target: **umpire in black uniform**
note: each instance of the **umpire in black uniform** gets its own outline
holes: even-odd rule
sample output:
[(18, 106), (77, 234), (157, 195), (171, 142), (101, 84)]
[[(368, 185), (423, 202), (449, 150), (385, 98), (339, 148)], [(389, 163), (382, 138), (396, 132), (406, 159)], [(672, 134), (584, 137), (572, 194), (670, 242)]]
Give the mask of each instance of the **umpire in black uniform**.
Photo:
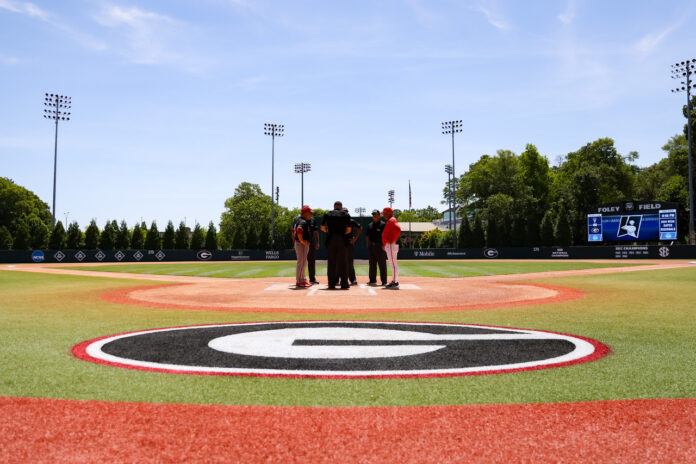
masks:
[[(345, 236), (346, 244), (347, 261), (348, 271), (348, 275), (351, 285), (357, 285), (357, 279), (354, 264), (355, 247), (354, 245), (362, 231), (362, 227), (359, 222), (352, 218), (351, 217), (350, 222), (351, 231)], [(343, 208), (344, 212), (348, 213), (348, 208)]]
[(350, 233), (350, 215), (342, 209), (342, 203), (339, 201), (335, 201), (333, 210), (326, 213), (323, 218), (321, 229), (327, 234), (326, 245), (328, 254), (327, 273), (329, 289), (335, 289), (340, 280), (341, 289), (349, 289), (348, 272), (345, 235)]
[(387, 278), (386, 253), (383, 248), (382, 239), (382, 233), (385, 226), (385, 222), (381, 217), (380, 211), (376, 209), (372, 211), (372, 217), (373, 221), (367, 226), (366, 237), (367, 245), (369, 256), (369, 280), (368, 285), (374, 285), (377, 283), (376, 278), (377, 267), (379, 267), (380, 278), (382, 286), (387, 284)]

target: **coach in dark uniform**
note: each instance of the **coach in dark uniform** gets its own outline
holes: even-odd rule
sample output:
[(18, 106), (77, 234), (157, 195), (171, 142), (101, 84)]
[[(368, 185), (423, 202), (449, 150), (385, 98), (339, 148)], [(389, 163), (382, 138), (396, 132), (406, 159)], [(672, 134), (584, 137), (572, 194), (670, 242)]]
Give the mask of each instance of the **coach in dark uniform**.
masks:
[(345, 235), (350, 232), (350, 215), (343, 210), (341, 201), (335, 201), (333, 210), (326, 213), (323, 218), (321, 229), (327, 234), (326, 245), (328, 254), (327, 273), (329, 289), (335, 289), (339, 282), (342, 289), (349, 289)]
[[(351, 217), (350, 222), (351, 231), (345, 236), (346, 246), (348, 273), (349, 280), (352, 285), (357, 285), (357, 281), (354, 264), (355, 247), (354, 245), (362, 231), (362, 227), (359, 222), (352, 218)], [(348, 213), (348, 209), (343, 208), (344, 212)]]
[(316, 252), (319, 248), (318, 226), (316, 218), (313, 216), (306, 220), (300, 214), (294, 221), (291, 230), (291, 235), (294, 241), (295, 237), (295, 229), (304, 221), (306, 222), (306, 226), (309, 231), (309, 236), (305, 239), (310, 242), (307, 258), (307, 269), (309, 278), (309, 282), (313, 285), (320, 283), (316, 279)]
[(382, 233), (386, 222), (381, 217), (381, 213), (376, 209), (372, 211), (372, 217), (373, 221), (367, 226), (366, 237), (367, 245), (369, 256), (369, 285), (376, 285), (376, 277), (377, 267), (379, 267), (380, 278), (382, 286), (387, 284), (387, 277), (386, 254), (382, 246)]

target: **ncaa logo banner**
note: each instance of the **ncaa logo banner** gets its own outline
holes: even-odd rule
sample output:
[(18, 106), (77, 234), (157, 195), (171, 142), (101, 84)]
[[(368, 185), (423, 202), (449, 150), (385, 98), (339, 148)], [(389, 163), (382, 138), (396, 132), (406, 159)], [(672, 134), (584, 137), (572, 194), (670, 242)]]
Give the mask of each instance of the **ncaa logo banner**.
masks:
[(443, 323), (325, 321), (271, 322), (211, 325), (156, 329), (109, 336), (84, 342), (73, 348), (73, 354), (83, 360), (119, 367), (171, 373), (209, 375), (239, 375), (328, 378), (429, 377), (503, 373), (564, 366), (598, 359), (610, 352), (606, 346), (596, 341), (577, 336), (526, 329)]

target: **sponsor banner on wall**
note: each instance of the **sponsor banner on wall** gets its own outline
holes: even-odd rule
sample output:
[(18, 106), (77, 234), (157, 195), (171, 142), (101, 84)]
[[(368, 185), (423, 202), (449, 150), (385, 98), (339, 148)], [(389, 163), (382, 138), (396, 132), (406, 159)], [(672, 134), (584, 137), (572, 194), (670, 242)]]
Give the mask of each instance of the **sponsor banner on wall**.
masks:
[[(398, 256), (400, 260), (428, 260), (475, 259), (482, 260), (507, 259), (696, 259), (696, 246), (681, 245), (673, 246), (635, 245), (619, 245), (613, 246), (557, 247), (519, 247), (444, 249), (400, 249)], [(0, 263), (109, 263), (207, 261), (294, 261), (296, 258), (294, 250), (286, 250), (97, 250), (52, 250), (0, 251)], [(317, 260), (326, 260), (326, 252), (323, 248), (317, 251)], [(362, 256), (356, 253), (355, 259), (366, 260), (368, 256)]]

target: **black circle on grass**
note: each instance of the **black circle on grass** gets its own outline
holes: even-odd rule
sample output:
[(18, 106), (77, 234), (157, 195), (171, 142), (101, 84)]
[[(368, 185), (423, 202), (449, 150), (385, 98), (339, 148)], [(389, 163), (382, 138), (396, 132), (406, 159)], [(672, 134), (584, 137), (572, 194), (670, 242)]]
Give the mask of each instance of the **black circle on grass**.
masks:
[(164, 372), (198, 374), (319, 377), (403, 377), (464, 375), (508, 372), (555, 367), (594, 360), (605, 355), (609, 349), (598, 342), (580, 337), (534, 330), (472, 325), (435, 323), (323, 321), (226, 324), (159, 329), (110, 336), (81, 343), (72, 352), (81, 359), (121, 367)]

